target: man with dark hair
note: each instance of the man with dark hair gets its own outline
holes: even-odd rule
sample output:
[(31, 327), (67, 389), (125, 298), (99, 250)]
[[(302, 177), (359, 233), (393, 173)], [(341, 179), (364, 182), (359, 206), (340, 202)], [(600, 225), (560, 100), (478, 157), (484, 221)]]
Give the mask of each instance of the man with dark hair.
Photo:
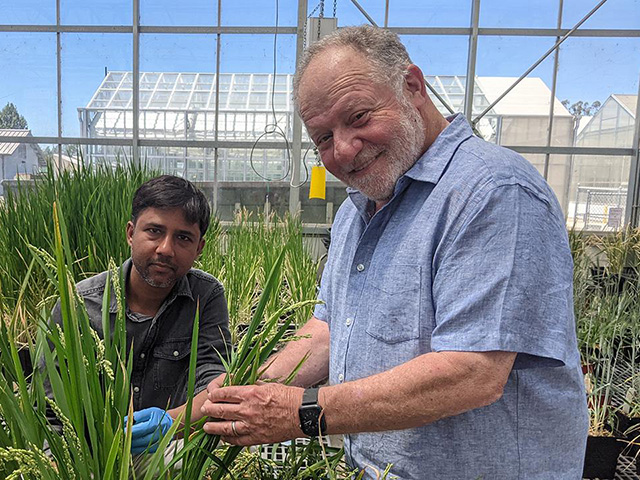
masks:
[[(222, 284), (211, 275), (191, 267), (202, 250), (210, 219), (210, 209), (204, 194), (186, 179), (165, 175), (150, 180), (138, 188), (132, 201), (132, 216), (126, 227), (126, 236), (131, 249), (131, 258), (121, 266), (126, 282), (126, 314), (127, 352), (133, 343), (133, 365), (131, 379), (133, 395), (134, 418), (132, 452), (154, 451), (161, 436), (184, 409), (186, 394), (193, 324), (197, 307), (199, 311), (199, 333), (195, 393), (204, 390), (210, 381), (225, 371), (220, 356), (231, 350), (227, 306)], [(106, 288), (107, 271), (77, 283), (77, 291), (83, 299), (93, 328), (102, 336), (102, 299)], [(112, 291), (110, 308), (111, 322), (115, 321), (117, 309), (116, 297)], [(53, 311), (53, 319), (61, 325), (59, 305)]]
[[(306, 358), (290, 387), (275, 382), (222, 388), (218, 378), (210, 384), (202, 413), (223, 420), (205, 424), (204, 429), (235, 445), (276, 442), (304, 435), (344, 434), (346, 460), (368, 479), (378, 478), (389, 463), (392, 475), (402, 479), (581, 479), (587, 432), (587, 411), (573, 316), (572, 261), (563, 214), (551, 188), (529, 162), (516, 153), (477, 138), (463, 116), (443, 117), (429, 98), (421, 69), (413, 64), (398, 37), (391, 32), (371, 27), (344, 28), (312, 45), (297, 68), (293, 89), (298, 110), (326, 168), (351, 188), (333, 223), (329, 254), (314, 315), (277, 357), (268, 361), (263, 379), (284, 379)], [(313, 389), (328, 376), (330, 385)]]

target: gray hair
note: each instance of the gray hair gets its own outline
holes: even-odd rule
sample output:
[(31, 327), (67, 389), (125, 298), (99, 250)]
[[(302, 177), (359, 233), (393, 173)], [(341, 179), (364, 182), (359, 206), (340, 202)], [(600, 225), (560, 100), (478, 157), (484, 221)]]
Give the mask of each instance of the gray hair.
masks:
[(303, 53), (297, 67), (293, 82), (294, 101), (298, 104), (298, 98), (300, 81), (311, 61), (321, 53), (331, 48), (349, 47), (363, 54), (370, 61), (372, 68), (372, 80), (378, 83), (384, 83), (390, 85), (399, 97), (401, 97), (403, 81), (412, 62), (405, 47), (396, 34), (388, 30), (367, 25), (348, 27), (340, 29), (310, 45)]

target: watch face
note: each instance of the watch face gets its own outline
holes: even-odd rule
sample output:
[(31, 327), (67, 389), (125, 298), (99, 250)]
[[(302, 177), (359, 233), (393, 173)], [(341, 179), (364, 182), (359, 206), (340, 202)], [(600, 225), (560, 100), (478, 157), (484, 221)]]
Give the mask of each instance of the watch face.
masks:
[(322, 411), (321, 407), (317, 405), (311, 406), (303, 406), (299, 409), (300, 425), (301, 429), (306, 435), (311, 436), (317, 436), (319, 432), (319, 427), (318, 429), (319, 421), (319, 417)]

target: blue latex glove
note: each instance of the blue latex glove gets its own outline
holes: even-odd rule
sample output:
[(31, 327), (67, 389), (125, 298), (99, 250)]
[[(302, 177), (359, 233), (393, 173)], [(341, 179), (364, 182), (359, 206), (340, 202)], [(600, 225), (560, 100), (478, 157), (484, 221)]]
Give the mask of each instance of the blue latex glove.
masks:
[[(133, 417), (134, 423), (131, 430), (132, 434), (131, 452), (134, 454), (147, 453), (153, 453), (158, 449), (158, 444), (171, 427), (173, 423), (172, 417), (163, 409), (156, 407), (149, 408), (134, 412)], [(126, 429), (127, 417), (125, 417), (125, 431)]]

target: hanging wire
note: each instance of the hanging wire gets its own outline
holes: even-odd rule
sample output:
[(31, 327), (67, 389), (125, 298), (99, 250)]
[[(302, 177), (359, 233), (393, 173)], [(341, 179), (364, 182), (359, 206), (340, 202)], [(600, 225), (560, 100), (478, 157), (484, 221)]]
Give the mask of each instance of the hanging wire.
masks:
[[(273, 118), (273, 123), (269, 123), (265, 125), (264, 132), (256, 138), (251, 148), (249, 161), (251, 169), (260, 178), (268, 182), (285, 180), (289, 175), (291, 170), (291, 159), (290, 144), (286, 134), (282, 128), (278, 125), (278, 120), (275, 108), (275, 88), (277, 72), (277, 45), (279, 18), (279, 1), (275, 0), (275, 29), (273, 45), (273, 71), (271, 87), (271, 111)], [(260, 140), (269, 135), (275, 135), (280, 137), (284, 140), (285, 146), (286, 157), (284, 174), (280, 178), (272, 179), (261, 175), (256, 169), (253, 162), (253, 158), (254, 152)], [(298, 188), (302, 186), (308, 181), (309, 173), (305, 161), (310, 145), (307, 149), (303, 158), (302, 164), (305, 170), (305, 179), (298, 185), (294, 185), (291, 178), (289, 182), (290, 187), (294, 188)]]

